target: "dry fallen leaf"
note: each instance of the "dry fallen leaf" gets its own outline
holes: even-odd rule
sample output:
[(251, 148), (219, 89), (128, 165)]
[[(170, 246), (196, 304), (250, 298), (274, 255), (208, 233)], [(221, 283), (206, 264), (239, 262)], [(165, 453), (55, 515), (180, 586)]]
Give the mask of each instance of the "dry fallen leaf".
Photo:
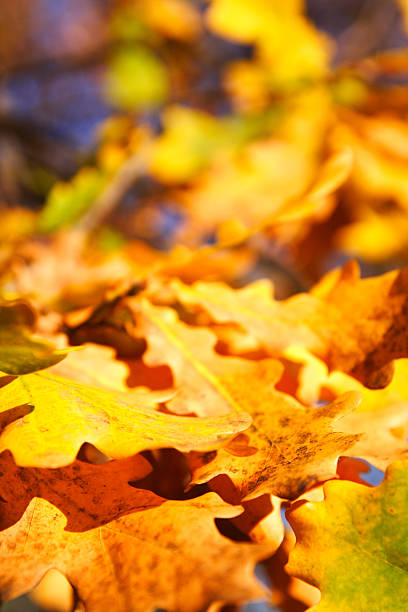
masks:
[(343, 268), (330, 273), (308, 294), (300, 294), (281, 302), (274, 300), (270, 283), (264, 279), (236, 292), (221, 283), (198, 283), (190, 287), (174, 280), (172, 286), (176, 296), (184, 303), (203, 308), (219, 323), (237, 323), (250, 334), (256, 337), (272, 355), (278, 354), (293, 343), (307, 348), (327, 363), (330, 369), (337, 369), (350, 374), (370, 388), (383, 388), (392, 380), (392, 360), (408, 356), (408, 346), (404, 330), (406, 326), (406, 306), (408, 298), (407, 269), (391, 272), (376, 278), (360, 279), (358, 265), (354, 262), (348, 262)]
[[(164, 414), (158, 411), (159, 403), (167, 400), (172, 394), (168, 392), (151, 392), (144, 388), (126, 393), (102, 389), (47, 373), (36, 373), (19, 377), (0, 388), (1, 411), (9, 423), (0, 436), (0, 450), (10, 449), (18, 465), (33, 467), (60, 467), (73, 462), (83, 442), (89, 442), (109, 457), (121, 458), (130, 456), (147, 449), (171, 447), (186, 451), (200, 448), (210, 450), (226, 443), (233, 435), (247, 428), (251, 418), (245, 413), (225, 415), (201, 419)], [(17, 412), (13, 415), (14, 408), (26, 406), (24, 416)]]
[(288, 556), (295, 544), (295, 537), (292, 531), (286, 531), (284, 540), (277, 551), (271, 558), (266, 560), (263, 564), (272, 582), (272, 603), (284, 612), (303, 612), (319, 602), (320, 596), (319, 590), (315, 587), (287, 573), (284, 567), (288, 560)]
[(405, 404), (401, 406), (388, 406), (374, 413), (357, 413), (348, 415), (342, 420), (341, 427), (347, 433), (358, 431), (362, 432), (361, 438), (352, 449), (348, 449), (344, 454), (363, 458), (383, 470), (394, 460), (408, 459), (408, 444), (407, 440), (408, 428), (408, 408)]
[(214, 523), (215, 518), (230, 518), (240, 513), (243, 509), (225, 504), (214, 492), (189, 501), (165, 501), (159, 506), (120, 518), (100, 527), (77, 533), (66, 530), (66, 518), (55, 506), (41, 498), (34, 498), (20, 521), (0, 534), (0, 547), (4, 561), (0, 581), (0, 591), (3, 602), (30, 590), (52, 566), (66, 576), (89, 611), (94, 612), (110, 609), (116, 612), (148, 612), (160, 608), (173, 612), (200, 612), (213, 602), (240, 603), (265, 596), (265, 592), (255, 580), (253, 573), (255, 563), (273, 551), (270, 545), (235, 543), (220, 535)]
[(317, 482), (334, 476), (338, 457), (358, 441), (359, 435), (341, 433), (341, 423), (338, 431), (334, 430), (334, 423), (357, 406), (360, 400), (359, 394), (353, 392), (346, 394), (330, 404), (319, 408), (307, 408), (286, 394), (276, 391), (267, 397), (260, 397), (256, 391), (260, 408), (251, 412), (253, 424), (245, 433), (238, 436), (243, 438), (242, 445), (238, 449), (234, 440), (220, 451), (203, 455), (192, 453), (193, 483), (207, 482), (218, 475), (226, 474), (238, 490), (241, 498), (250, 499), (265, 493), (269, 493), (285, 499), (295, 499), (305, 490)]
[(67, 519), (67, 530), (76, 532), (92, 529), (130, 512), (140, 511), (161, 504), (164, 500), (150, 491), (132, 487), (128, 483), (143, 479), (151, 470), (150, 464), (140, 455), (116, 461), (109, 461), (100, 465), (93, 465), (77, 460), (69, 466), (57, 469), (41, 468), (22, 468), (15, 465), (10, 453), (6, 451), (0, 455), (0, 488), (1, 492), (0, 509), (0, 531), (9, 527), (19, 521), (33, 497), (40, 497), (48, 501), (61, 510)]
[(130, 308), (135, 317), (135, 328), (130, 330), (135, 335), (146, 339), (148, 347), (142, 358), (148, 366), (153, 367), (166, 364), (171, 368), (177, 393), (166, 403), (171, 411), (181, 414), (193, 412), (201, 416), (206, 416), (253, 410), (257, 402), (256, 392), (252, 391), (252, 395), (247, 393), (249, 385), (252, 389), (267, 389), (279, 379), (282, 369), (281, 364), (274, 360), (264, 360), (260, 363), (237, 358), (225, 357), (216, 353), (214, 347), (218, 338), (209, 330), (191, 327), (179, 320), (175, 312), (168, 308), (161, 308), (151, 305), (146, 299), (128, 298), (124, 305)]

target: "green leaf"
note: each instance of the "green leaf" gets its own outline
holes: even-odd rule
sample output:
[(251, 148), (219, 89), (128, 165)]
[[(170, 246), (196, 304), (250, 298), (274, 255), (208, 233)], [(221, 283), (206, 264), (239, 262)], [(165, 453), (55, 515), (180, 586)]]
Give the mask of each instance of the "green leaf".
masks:
[(49, 233), (74, 223), (90, 208), (102, 190), (109, 179), (102, 171), (96, 168), (84, 167), (74, 177), (70, 182), (59, 182), (52, 188), (48, 196), (45, 206), (40, 214), (38, 228), (40, 232)]
[(330, 481), (324, 485), (325, 501), (300, 505), (289, 513), (288, 519), (296, 534), (297, 543), (286, 568), (290, 573), (320, 588), (322, 592), (321, 602), (312, 609), (318, 612), (405, 612), (407, 608), (408, 580), (408, 461), (398, 461), (391, 465), (382, 484), (374, 488), (352, 482), (342, 481)]
[(56, 350), (55, 346), (42, 340), (32, 338), (28, 331), (33, 328), (35, 320), (35, 313), (27, 303), (20, 301), (13, 302), (0, 304), (0, 371), (13, 375), (26, 374), (52, 366), (63, 359), (69, 349)]

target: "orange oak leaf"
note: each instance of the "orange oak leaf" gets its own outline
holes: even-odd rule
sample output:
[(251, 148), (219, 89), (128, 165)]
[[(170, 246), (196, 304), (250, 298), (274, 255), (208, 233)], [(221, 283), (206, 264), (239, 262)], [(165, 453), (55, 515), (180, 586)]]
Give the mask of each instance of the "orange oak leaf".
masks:
[(103, 612), (108, 609), (118, 612), (149, 612), (159, 608), (174, 612), (198, 612), (207, 608), (212, 602), (220, 601), (234, 604), (265, 596), (265, 592), (254, 579), (253, 571), (256, 562), (274, 551), (270, 545), (235, 543), (220, 535), (214, 523), (215, 518), (230, 518), (240, 513), (243, 508), (228, 505), (212, 492), (196, 499), (187, 501), (167, 501), (160, 506), (125, 516), (100, 527), (81, 533), (67, 532), (65, 516), (54, 506), (41, 498), (34, 498), (20, 521), (0, 534), (1, 566), (0, 591), (3, 601), (29, 591), (51, 567), (55, 568), (66, 576), (89, 612)]
[[(157, 410), (160, 402), (165, 402), (172, 394), (168, 392), (153, 392), (146, 389), (139, 389), (128, 393), (91, 386), (46, 372), (25, 375), (17, 378), (0, 388), (1, 415), (8, 418), (8, 424), (0, 436), (0, 451), (10, 449), (18, 465), (33, 467), (60, 467), (73, 462), (83, 442), (89, 442), (110, 458), (124, 458), (148, 449), (172, 447), (184, 451), (198, 449), (209, 450), (223, 444), (238, 432), (246, 429), (252, 420), (246, 413), (223, 415), (201, 419), (165, 414)], [(25, 406), (22, 417), (21, 410)]]
[(357, 442), (359, 435), (341, 433), (332, 429), (335, 422), (358, 405), (360, 398), (358, 393), (351, 392), (342, 396), (330, 404), (319, 408), (305, 407), (286, 394), (276, 391), (267, 398), (258, 395), (259, 409), (251, 412), (253, 424), (243, 435), (247, 440), (240, 450), (234, 447), (235, 440), (216, 453), (198, 454), (192, 453), (191, 458), (194, 483), (208, 482), (217, 475), (227, 474), (238, 490), (241, 498), (250, 499), (265, 493), (269, 493), (285, 499), (294, 499), (316, 482), (334, 476), (338, 457)]
[(295, 544), (295, 537), (292, 531), (287, 531), (281, 545), (274, 555), (263, 563), (272, 583), (272, 603), (284, 612), (303, 612), (318, 602), (320, 598), (320, 593), (317, 588), (287, 573), (284, 568), (288, 560), (288, 556)]
[(259, 281), (236, 292), (221, 283), (197, 283), (190, 287), (176, 280), (172, 284), (173, 290), (181, 302), (203, 308), (219, 323), (235, 322), (256, 338), (274, 356), (292, 344), (304, 346), (327, 363), (330, 369), (338, 369), (350, 374), (370, 388), (383, 388), (392, 380), (392, 360), (408, 355), (408, 341), (404, 331), (407, 324), (408, 284), (408, 269), (394, 271), (375, 278), (360, 279), (358, 263), (351, 261), (342, 268), (329, 273), (309, 294), (300, 294), (280, 302), (273, 299), (272, 286), (267, 280)]
[[(281, 516), (281, 500), (277, 497), (265, 494), (241, 503), (244, 510), (243, 514), (228, 520), (238, 531), (249, 536), (251, 540), (259, 543), (266, 542), (274, 545), (276, 549), (280, 544), (284, 536), (284, 525)], [(220, 476), (215, 479), (213, 489), (227, 502), (235, 505), (240, 503), (240, 496), (231, 480), (225, 476)]]
[(150, 464), (140, 455), (120, 460), (106, 462), (100, 465), (93, 465), (77, 460), (69, 466), (57, 469), (41, 468), (23, 468), (16, 466), (10, 453), (6, 451), (0, 455), (0, 530), (6, 529), (19, 521), (33, 497), (40, 497), (48, 501), (61, 510), (67, 519), (67, 530), (76, 532), (88, 530), (106, 523), (125, 514), (160, 505), (164, 500), (150, 491), (132, 487), (128, 483), (144, 478), (151, 470)]
[(131, 266), (131, 261), (118, 254), (109, 255), (99, 250), (95, 244), (86, 252), (83, 232), (66, 230), (54, 235), (46, 242), (41, 242), (31, 239), (21, 246), (11, 262), (12, 270), (12, 285), (15, 292), (20, 295), (28, 296), (33, 303), (43, 308), (51, 308), (58, 311), (63, 304), (64, 310), (68, 309), (92, 306), (107, 298), (129, 275), (134, 277), (151, 266), (148, 258), (138, 266), (136, 261)]
[(218, 415), (230, 412), (253, 411), (259, 402), (257, 393), (264, 393), (265, 401), (268, 401), (268, 391), (279, 378), (282, 371), (281, 364), (275, 360), (267, 359), (259, 363), (238, 358), (226, 357), (217, 354), (214, 349), (217, 338), (210, 330), (191, 327), (179, 320), (175, 310), (153, 306), (147, 300), (136, 297), (127, 299), (124, 304), (129, 306), (134, 314), (136, 325), (133, 333), (146, 339), (148, 347), (142, 358), (150, 368), (166, 364), (171, 368), (177, 392), (166, 404), (171, 411), (181, 414), (193, 412), (200, 416)]
[(360, 272), (357, 262), (351, 261), (342, 268), (330, 273), (312, 290), (312, 294), (327, 304), (329, 320), (331, 309), (335, 309), (340, 316), (341, 320), (334, 318), (331, 336), (332, 345), (325, 358), (330, 368), (342, 370), (354, 376), (370, 389), (383, 388), (389, 384), (393, 375), (393, 360), (408, 356), (408, 344), (405, 329), (407, 324), (408, 268), (393, 271), (378, 277), (360, 279)]
[(316, 333), (308, 327), (305, 318), (317, 307), (316, 300), (307, 296), (295, 296), (294, 300), (300, 297), (302, 302), (298, 305), (292, 306), (290, 300), (283, 302), (276, 301), (273, 296), (273, 285), (265, 279), (253, 283), (239, 290), (235, 290), (220, 282), (197, 282), (190, 286), (184, 284), (177, 280), (172, 280), (171, 287), (176, 299), (187, 305), (204, 309), (215, 322), (222, 324), (234, 322), (249, 334), (253, 336), (272, 353), (278, 353), (291, 344), (312, 345), (318, 345), (318, 338)]
[(241, 503), (244, 509), (244, 514), (232, 519), (233, 524), (240, 530), (248, 535), (254, 541), (260, 543), (266, 542), (274, 545), (276, 549), (280, 544), (284, 535), (284, 526), (281, 517), (281, 502), (279, 498), (273, 496), (263, 495), (249, 501)]

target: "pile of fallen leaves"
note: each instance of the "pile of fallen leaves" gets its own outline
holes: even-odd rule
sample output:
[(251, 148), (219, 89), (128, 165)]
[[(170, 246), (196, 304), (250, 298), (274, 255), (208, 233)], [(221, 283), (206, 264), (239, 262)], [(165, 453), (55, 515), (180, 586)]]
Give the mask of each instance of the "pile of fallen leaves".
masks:
[[(408, 556), (406, 530), (407, 480), (408, 270), (391, 272), (375, 278), (361, 279), (354, 261), (328, 274), (312, 290), (281, 301), (274, 299), (272, 283), (264, 278), (236, 290), (221, 281), (193, 280), (194, 272), (225, 266), (219, 245), (174, 254), (143, 265), (135, 258), (138, 273), (113, 281), (96, 275), (110, 262), (95, 264), (95, 246), (87, 253), (81, 236), (73, 233), (58, 236), (45, 245), (29, 239), (12, 257), (14, 280), (7, 278), (7, 290), (23, 281), (31, 299), (4, 299), (0, 305), (1, 433), (1, 593), (4, 601), (31, 590), (52, 567), (60, 571), (74, 588), (77, 605), (84, 603), (86, 610), (215, 610), (263, 597), (277, 601), (310, 603), (320, 596), (306, 582), (321, 589), (320, 609), (346, 610), (403, 609), (407, 584)], [(368, 470), (362, 458), (388, 473), (378, 488), (369, 487), (359, 475)], [(253, 567), (263, 561), (272, 577), (272, 594), (255, 580)], [(58, 254), (68, 243), (76, 254), (76, 264)], [(284, 508), (296, 536), (286, 535), (280, 508)], [(50, 283), (48, 294), (40, 281)], [(228, 266), (236, 255), (229, 251)]]
[[(34, 590), (35, 601), (54, 610), (133, 612), (229, 612), (251, 600), (263, 599), (287, 612), (305, 610), (394, 612), (406, 610), (408, 583), (408, 267), (361, 279), (359, 266), (353, 259), (321, 276), (331, 257), (353, 253), (372, 264), (408, 261), (407, 86), (384, 87), (375, 80), (406, 71), (408, 54), (404, 50), (370, 58), (330, 72), (330, 42), (305, 17), (300, 1), (212, 0), (204, 15), (186, 0), (162, 0), (152, 3), (122, 1), (144, 32), (129, 61), (118, 56), (113, 62), (109, 93), (133, 108), (136, 103), (117, 76), (125, 65), (145, 65), (164, 80), (156, 55), (186, 59), (190, 48), (199, 56), (203, 27), (228, 40), (254, 46), (254, 56), (224, 66), (223, 79), (235, 112), (223, 117), (168, 102), (162, 113), (163, 131), (159, 135), (125, 115), (107, 121), (94, 165), (85, 166), (67, 183), (55, 183), (42, 210), (2, 209), (0, 242), (0, 600), (5, 601)], [(272, 268), (288, 280), (290, 268), (314, 282), (310, 289), (279, 300), (280, 285), (269, 278)], [(168, 199), (183, 218), (170, 240), (156, 248)], [(131, 210), (113, 212), (130, 188), (142, 184), (147, 194)], [(368, 464), (385, 472), (385, 480), (376, 488), (367, 483)], [(156, 83), (154, 90), (136, 89), (161, 100), (166, 88)], [(62, 598), (61, 573), (73, 588)], [(186, 86), (175, 75), (171, 61), (169, 70), (180, 90)], [(255, 576), (255, 565), (268, 580), (265, 586)]]

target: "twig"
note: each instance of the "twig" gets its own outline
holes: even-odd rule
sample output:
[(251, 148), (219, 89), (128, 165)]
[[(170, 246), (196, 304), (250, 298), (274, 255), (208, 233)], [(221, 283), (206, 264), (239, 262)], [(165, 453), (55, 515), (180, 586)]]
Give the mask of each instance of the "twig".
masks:
[(76, 225), (76, 229), (85, 234), (89, 234), (97, 228), (115, 208), (128, 190), (134, 183), (138, 179), (146, 172), (148, 163), (150, 143), (150, 139), (142, 143), (138, 151), (126, 160), (114, 176), (111, 181), (95, 201), (93, 205), (84, 215)]

